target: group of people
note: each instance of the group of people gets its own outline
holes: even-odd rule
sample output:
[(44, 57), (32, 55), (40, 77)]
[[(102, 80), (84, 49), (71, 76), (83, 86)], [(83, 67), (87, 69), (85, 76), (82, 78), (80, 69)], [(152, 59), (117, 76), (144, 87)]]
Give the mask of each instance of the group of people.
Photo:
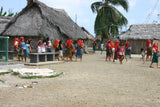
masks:
[(145, 64), (145, 55), (146, 57), (146, 61), (149, 59), (151, 61), (150, 68), (153, 68), (153, 65), (152, 67), (153, 63), (156, 63), (157, 64), (157, 68), (159, 68), (158, 62), (159, 58), (158, 60), (159, 54), (159, 49), (158, 44), (156, 41), (152, 46), (151, 41), (152, 40), (148, 40), (146, 46), (146, 50), (142, 48), (141, 49), (141, 54), (142, 58), (141, 58)]
[[(109, 60), (110, 62), (112, 58), (114, 63), (115, 61), (115, 60), (119, 59), (120, 63), (122, 64), (123, 59), (125, 58), (127, 62), (128, 57), (131, 58), (131, 47), (129, 41), (127, 41), (124, 45), (124, 42), (116, 41), (114, 45), (114, 42), (110, 40), (108, 40), (106, 46), (105, 45), (106, 51), (106, 56), (105, 60), (107, 61)], [(96, 42), (94, 40), (93, 45), (93, 52), (95, 53), (96, 46)], [(102, 55), (104, 49), (104, 45), (102, 42), (101, 44), (101, 53)]]
[[(104, 60), (109, 61), (107, 60), (111, 61), (112, 58), (114, 63), (115, 61), (115, 60), (119, 59), (119, 62), (122, 64), (123, 59), (125, 58), (127, 62), (128, 57), (131, 58), (131, 47), (129, 41), (127, 41), (124, 45), (124, 42), (116, 41), (114, 45), (113, 41), (109, 40), (108, 39), (106, 46), (106, 59)], [(159, 51), (158, 44), (157, 42), (152, 45), (151, 42), (151, 40), (148, 40), (146, 45), (146, 49), (141, 48), (141, 54), (142, 58), (141, 58), (144, 62), (145, 64), (145, 55), (146, 57), (146, 62), (149, 59), (151, 61), (150, 68), (154, 67), (151, 65), (154, 63), (158, 64), (157, 65), (157, 68), (159, 68), (158, 63)], [(96, 46), (96, 42), (94, 40), (93, 45), (93, 52), (95, 53)], [(104, 49), (104, 45), (102, 42), (101, 44), (101, 53), (102, 55)]]
[[(123, 59), (125, 58), (127, 61), (127, 57), (131, 58), (131, 48), (129, 44), (129, 41), (128, 41), (124, 44), (123, 42), (117, 41), (116, 42), (114, 45), (113, 41), (109, 40), (108, 39), (106, 46), (106, 61), (109, 59), (110, 62), (112, 57), (114, 63), (115, 61), (115, 60), (119, 59), (120, 63), (122, 64)], [(103, 48), (101, 47), (102, 48), (101, 50), (101, 52)]]
[(31, 41), (33, 40), (29, 39), (26, 39), (28, 40), (24, 41), (24, 37), (20, 37), (19, 39), (17, 38), (16, 37), (14, 41), (13, 45), (14, 43), (14, 48), (16, 52), (16, 54), (19, 60), (20, 60), (20, 57), (23, 62), (23, 56), (25, 59), (25, 63), (26, 61), (26, 57), (28, 57), (28, 55), (31, 51)]
[[(72, 59), (75, 55), (75, 61), (77, 61), (77, 58), (80, 58), (80, 61), (82, 61), (83, 49), (84, 45), (83, 40), (79, 39), (76, 44), (75, 42), (75, 45), (71, 39), (67, 40), (66, 44), (63, 44), (63, 41), (59, 40), (58, 39), (54, 41), (54, 43), (51, 42), (50, 38), (46, 38), (48, 39), (40, 40), (38, 41), (36, 47), (36, 52), (39, 53), (52, 52), (52, 48), (56, 49), (55, 50), (55, 60), (56, 58), (59, 62), (60, 58), (63, 62), (64, 58), (64, 56), (66, 57), (66, 61), (72, 61)], [(33, 46), (31, 44), (31, 39), (27, 39), (24, 43), (24, 37), (20, 37), (20, 39), (16, 38), (15, 39), (13, 45), (14, 43), (14, 48), (17, 54), (18, 59), (23, 61), (23, 57), (25, 57), (25, 63), (26, 61), (26, 57), (29, 57), (29, 53), (31, 52), (31, 48), (33, 48)]]

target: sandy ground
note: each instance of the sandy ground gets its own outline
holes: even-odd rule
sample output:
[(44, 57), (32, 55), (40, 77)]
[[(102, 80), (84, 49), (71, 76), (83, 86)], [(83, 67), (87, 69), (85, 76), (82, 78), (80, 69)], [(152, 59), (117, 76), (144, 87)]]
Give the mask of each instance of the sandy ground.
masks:
[[(38, 68), (48, 68), (64, 72), (64, 75), (55, 78), (47, 79), (30, 79), (32, 80), (19, 79), (18, 77), (10, 76), (11, 75), (0, 76), (0, 79), (6, 80), (9, 87), (0, 87), (0, 107), (160, 107), (160, 69), (154, 68), (149, 68), (150, 62), (142, 63), (139, 58), (134, 56), (126, 62), (125, 60), (121, 66), (118, 61), (114, 63), (105, 61), (105, 52), (102, 56), (98, 51), (96, 54), (84, 55), (83, 62), (67, 62), (62, 64), (58, 64), (41, 66), (37, 67)], [(39, 82), (31, 88), (18, 88), (14, 86), (17, 84), (22, 84), (28, 82), (28, 83), (34, 81)], [(33, 66), (28, 68), (37, 68)]]

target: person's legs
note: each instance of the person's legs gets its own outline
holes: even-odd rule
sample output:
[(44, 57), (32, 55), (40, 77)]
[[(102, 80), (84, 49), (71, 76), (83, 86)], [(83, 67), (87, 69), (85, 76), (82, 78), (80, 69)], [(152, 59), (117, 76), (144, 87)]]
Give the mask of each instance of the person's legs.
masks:
[(82, 57), (80, 57), (80, 61), (82, 62)]

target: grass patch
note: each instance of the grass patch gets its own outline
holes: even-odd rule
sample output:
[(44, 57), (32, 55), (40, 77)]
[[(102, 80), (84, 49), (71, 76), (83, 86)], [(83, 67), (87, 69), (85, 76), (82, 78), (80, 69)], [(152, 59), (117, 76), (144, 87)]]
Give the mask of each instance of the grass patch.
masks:
[(11, 72), (12, 75), (17, 76), (21, 74), (18, 72)]
[(0, 72), (0, 75), (3, 75), (8, 74), (14, 72), (12, 71), (14, 70), (10, 69), (6, 72)]
[(57, 77), (63, 74), (63, 72), (60, 72), (59, 74), (48, 76), (18, 76), (22, 79), (35, 79), (40, 78), (38, 79), (43, 78), (52, 78)]
[(0, 82), (4, 83), (5, 81), (0, 79)]
[(11, 73), (12, 72), (7, 71), (9, 72), (0, 72), (0, 75), (3, 75)]

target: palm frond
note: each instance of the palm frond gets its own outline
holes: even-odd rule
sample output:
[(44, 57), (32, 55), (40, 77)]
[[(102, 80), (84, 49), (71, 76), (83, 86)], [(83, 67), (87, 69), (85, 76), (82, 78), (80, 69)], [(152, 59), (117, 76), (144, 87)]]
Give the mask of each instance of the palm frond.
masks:
[(121, 6), (125, 9), (124, 10), (128, 11), (128, 7), (129, 9), (128, 5), (129, 5), (127, 0), (108, 0), (110, 4), (117, 6)]
[(101, 8), (103, 3), (101, 2), (95, 2), (91, 4), (91, 8), (93, 13), (98, 13), (99, 9)]

